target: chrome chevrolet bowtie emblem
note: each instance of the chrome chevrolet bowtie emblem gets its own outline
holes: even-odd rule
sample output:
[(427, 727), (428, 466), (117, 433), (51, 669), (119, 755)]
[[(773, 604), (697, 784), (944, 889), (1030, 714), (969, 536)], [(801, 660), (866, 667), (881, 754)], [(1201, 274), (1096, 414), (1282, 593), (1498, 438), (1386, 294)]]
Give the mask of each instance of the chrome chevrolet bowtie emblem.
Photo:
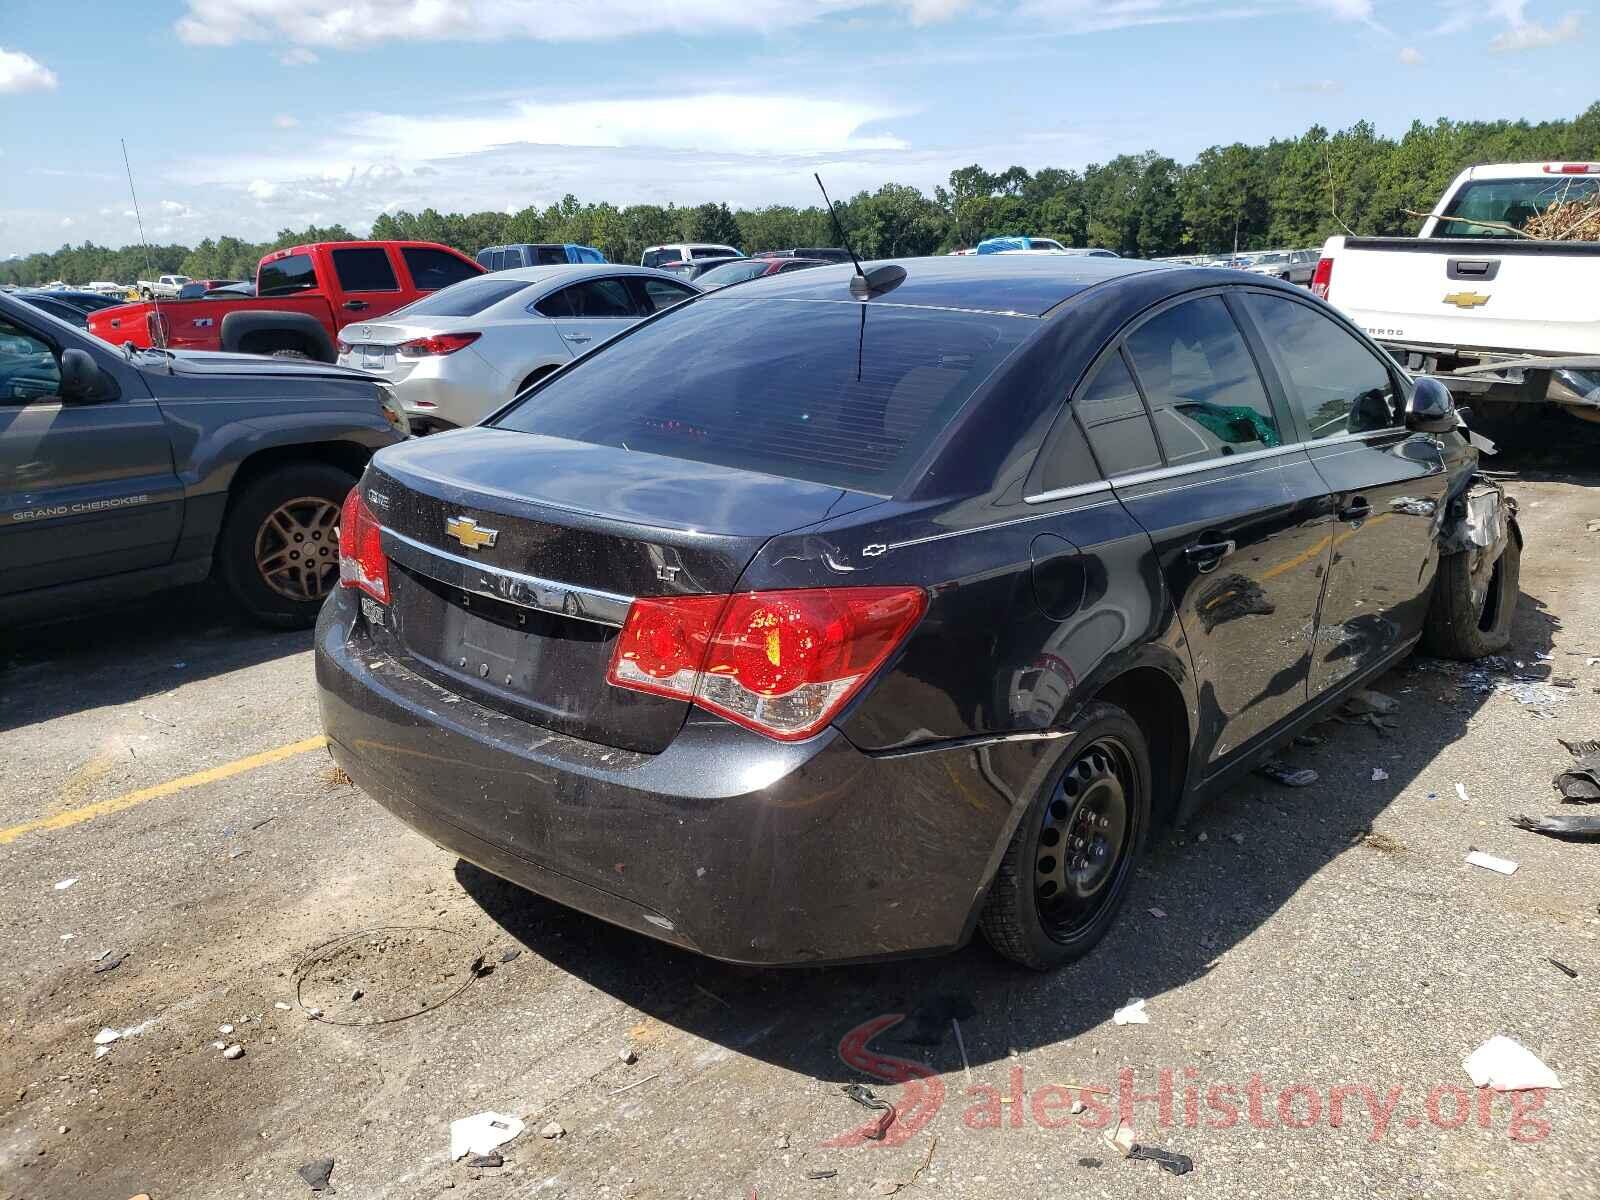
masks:
[(1488, 295), (1472, 292), (1458, 292), (1445, 295), (1442, 302), (1466, 309), (1479, 307), (1488, 303), (1490, 299)]
[(477, 549), (494, 546), (498, 536), (498, 530), (479, 526), (473, 518), (462, 516), (456, 516), (448, 519), (445, 526), (447, 534), (456, 539), (467, 549)]

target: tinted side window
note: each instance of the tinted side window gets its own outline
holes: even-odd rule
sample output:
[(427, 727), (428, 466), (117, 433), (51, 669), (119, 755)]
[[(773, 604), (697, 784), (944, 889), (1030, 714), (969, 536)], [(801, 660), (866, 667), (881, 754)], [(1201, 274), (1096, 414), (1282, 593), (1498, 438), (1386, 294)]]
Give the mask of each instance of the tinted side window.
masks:
[(1163, 463), (1147, 413), (1133, 379), (1120, 354), (1113, 353), (1101, 366), (1091, 381), (1073, 400), (1073, 408), (1103, 473), (1106, 478), (1162, 467)]
[(0, 404), (21, 404), (59, 394), (60, 375), (59, 364), (51, 347), (40, 339), (10, 322), (0, 319)]
[(564, 264), (569, 260), (564, 246), (541, 246), (533, 248), (534, 262), (530, 265), (557, 265)]
[(387, 253), (383, 248), (338, 249), (331, 253), (341, 289), (345, 291), (398, 291), (398, 283)]
[(635, 281), (639, 286), (645, 302), (644, 307), (646, 312), (652, 313), (676, 304), (696, 294), (692, 289), (664, 280), (646, 277)]
[(642, 265), (648, 267), (656, 267), (666, 261), (676, 261), (677, 257), (676, 253), (669, 250), (651, 250), (644, 254)]
[(317, 286), (314, 268), (310, 256), (305, 254), (295, 254), (261, 265), (258, 272), (258, 296), (278, 295), (313, 289)]
[(469, 263), (458, 257), (441, 251), (427, 248), (412, 247), (403, 249), (402, 253), (408, 270), (417, 289), (425, 291), (435, 290), (480, 274)]
[(1394, 380), (1388, 368), (1365, 345), (1328, 317), (1305, 305), (1275, 296), (1249, 292), (1244, 298), (1246, 307), (1274, 353), (1291, 399), (1314, 439), (1390, 428), (1402, 424), (1403, 411)]
[(613, 278), (587, 281), (567, 287), (561, 293), (570, 309), (569, 315), (576, 318), (630, 318), (640, 315), (625, 280)]
[(1260, 376), (1241, 334), (1221, 297), (1209, 296), (1181, 304), (1149, 320), (1125, 339), (1170, 466), (1281, 445), (1282, 439)]

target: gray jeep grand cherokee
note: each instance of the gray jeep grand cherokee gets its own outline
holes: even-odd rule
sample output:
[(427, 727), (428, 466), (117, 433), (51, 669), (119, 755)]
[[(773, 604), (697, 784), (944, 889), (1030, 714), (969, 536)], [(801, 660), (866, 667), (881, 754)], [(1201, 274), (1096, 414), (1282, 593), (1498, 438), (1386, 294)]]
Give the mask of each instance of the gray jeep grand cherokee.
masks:
[(261, 622), (279, 626), (309, 625), (338, 578), (337, 526), (341, 503), (374, 450), (401, 439), (386, 414), (385, 388), (366, 375), (336, 367), (245, 355), (121, 350), (40, 311), (0, 294), (0, 623), (61, 615), (215, 574), (244, 611)]

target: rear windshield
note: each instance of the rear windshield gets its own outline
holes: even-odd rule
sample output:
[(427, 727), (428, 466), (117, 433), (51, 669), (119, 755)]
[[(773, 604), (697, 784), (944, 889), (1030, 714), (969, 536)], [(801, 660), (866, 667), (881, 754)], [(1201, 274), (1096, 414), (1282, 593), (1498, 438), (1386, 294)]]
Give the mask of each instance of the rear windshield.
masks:
[[(1499, 226), (1508, 225), (1521, 229), (1525, 223), (1558, 201), (1589, 200), (1600, 190), (1600, 178), (1584, 176), (1545, 176), (1531, 178), (1469, 181), (1452, 198), (1435, 230), (1434, 237), (1508, 238), (1517, 235)], [(1498, 225), (1478, 224), (1482, 220)]]
[(424, 297), (399, 310), (393, 316), (446, 316), (457, 317), (472, 316), (532, 286), (527, 280), (483, 278), (471, 280), (456, 284)]
[(592, 353), (494, 422), (498, 427), (738, 468), (885, 495), (898, 490), (910, 469), (994, 368), (1038, 326), (1032, 319), (849, 302), (730, 299), (696, 300)]

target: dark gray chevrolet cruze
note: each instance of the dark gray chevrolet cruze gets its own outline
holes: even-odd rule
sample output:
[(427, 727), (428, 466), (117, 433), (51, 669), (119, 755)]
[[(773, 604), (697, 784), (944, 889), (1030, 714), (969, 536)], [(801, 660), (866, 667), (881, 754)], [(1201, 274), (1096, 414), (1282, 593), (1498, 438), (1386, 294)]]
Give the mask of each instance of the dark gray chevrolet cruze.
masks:
[(1114, 919), (1142, 844), (1223, 781), (1425, 640), (1438, 653), (1474, 655), (1504, 646), (1517, 595), (1520, 535), (1437, 381), (1413, 382), (1359, 330), (1303, 290), (1235, 272), (1079, 257), (989, 256), (912, 260), (853, 291), (850, 265), (774, 277), (695, 299), (637, 326), (560, 372), (481, 425), (380, 451), (346, 504), (340, 530), (343, 585), (324, 607), (316, 639), (322, 715), (335, 757), (364, 790), (438, 844), (536, 892), (621, 925), (726, 960), (770, 964), (866, 959), (956, 947), (980, 926), (1001, 953), (1042, 968), (1085, 953)]

